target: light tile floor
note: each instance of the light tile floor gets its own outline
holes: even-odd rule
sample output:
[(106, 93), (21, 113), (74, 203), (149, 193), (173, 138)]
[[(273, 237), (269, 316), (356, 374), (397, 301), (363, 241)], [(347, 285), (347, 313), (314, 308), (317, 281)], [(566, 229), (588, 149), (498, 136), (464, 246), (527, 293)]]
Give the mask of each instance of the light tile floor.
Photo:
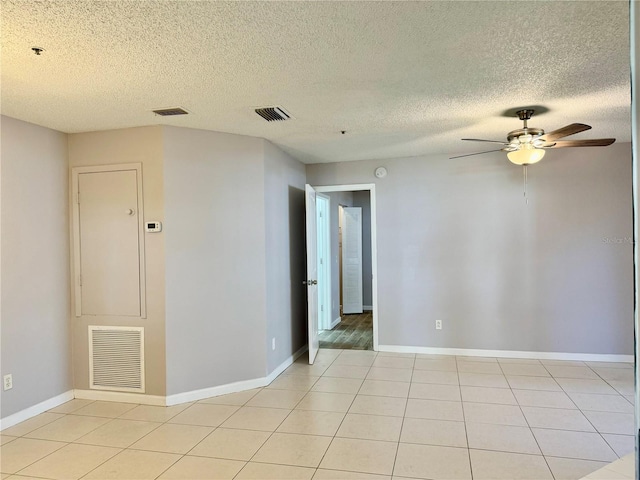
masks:
[(630, 473), (633, 457), (608, 465), (633, 450), (633, 365), (382, 353), (352, 350), (321, 350), (313, 367), (302, 357), (267, 387), (166, 408), (110, 402), (74, 400), (1, 432), (1, 479), (39, 478), (56, 479), (344, 479), (379, 480), (388, 479), (549, 479), (612, 478), (617, 471)]

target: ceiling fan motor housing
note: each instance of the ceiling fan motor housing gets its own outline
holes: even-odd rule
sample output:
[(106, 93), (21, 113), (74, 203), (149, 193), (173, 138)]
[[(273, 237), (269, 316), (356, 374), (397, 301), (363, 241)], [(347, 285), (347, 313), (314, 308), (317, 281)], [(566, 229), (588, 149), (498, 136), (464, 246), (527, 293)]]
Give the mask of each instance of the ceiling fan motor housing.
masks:
[(516, 139), (523, 135), (530, 135), (534, 137), (538, 137), (544, 135), (544, 130), (539, 128), (531, 128), (525, 127), (525, 128), (514, 130), (508, 133), (507, 139), (510, 143), (514, 139)]
[(523, 109), (516, 112), (516, 114), (520, 120), (525, 121), (530, 120), (535, 111), (532, 109)]

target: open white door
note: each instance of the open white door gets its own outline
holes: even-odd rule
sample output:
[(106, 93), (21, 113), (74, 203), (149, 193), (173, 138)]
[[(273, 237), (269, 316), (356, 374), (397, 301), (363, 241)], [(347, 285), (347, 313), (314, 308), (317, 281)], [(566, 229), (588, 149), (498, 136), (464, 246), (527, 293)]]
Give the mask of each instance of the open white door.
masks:
[(316, 192), (308, 183), (305, 187), (306, 197), (306, 234), (307, 278), (306, 282), (308, 302), (308, 345), (309, 363), (313, 364), (319, 348), (318, 327), (318, 297), (317, 274), (317, 229), (316, 206)]
[(362, 207), (343, 207), (342, 245), (343, 305), (343, 314), (363, 313), (363, 290), (362, 267)]

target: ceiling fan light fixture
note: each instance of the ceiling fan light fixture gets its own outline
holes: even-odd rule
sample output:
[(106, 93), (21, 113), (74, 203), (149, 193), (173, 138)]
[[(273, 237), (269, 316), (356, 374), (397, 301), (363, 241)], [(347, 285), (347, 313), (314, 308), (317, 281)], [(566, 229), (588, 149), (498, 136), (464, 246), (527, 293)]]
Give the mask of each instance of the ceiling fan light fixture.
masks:
[(546, 152), (542, 149), (534, 148), (523, 148), (518, 150), (506, 153), (508, 158), (513, 164), (519, 165), (528, 165), (536, 163), (540, 161), (544, 156)]

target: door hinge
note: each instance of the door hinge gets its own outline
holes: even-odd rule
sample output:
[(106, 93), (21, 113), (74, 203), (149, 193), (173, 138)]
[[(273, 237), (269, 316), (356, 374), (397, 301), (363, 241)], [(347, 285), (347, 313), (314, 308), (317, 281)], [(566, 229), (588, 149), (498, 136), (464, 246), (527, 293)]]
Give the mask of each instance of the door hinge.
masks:
[(322, 218), (323, 217), (323, 213), (321, 212), (319, 212), (319, 217)]
[(322, 313), (324, 311), (324, 307), (325, 306), (321, 305), (320, 310)]
[(79, 204), (80, 204), (80, 195), (79, 191), (76, 195), (76, 203)]
[(320, 259), (320, 265), (324, 264), (323, 263), (323, 259), (321, 257)]
[(82, 276), (83, 275), (79, 274), (79, 286), (82, 286)]

